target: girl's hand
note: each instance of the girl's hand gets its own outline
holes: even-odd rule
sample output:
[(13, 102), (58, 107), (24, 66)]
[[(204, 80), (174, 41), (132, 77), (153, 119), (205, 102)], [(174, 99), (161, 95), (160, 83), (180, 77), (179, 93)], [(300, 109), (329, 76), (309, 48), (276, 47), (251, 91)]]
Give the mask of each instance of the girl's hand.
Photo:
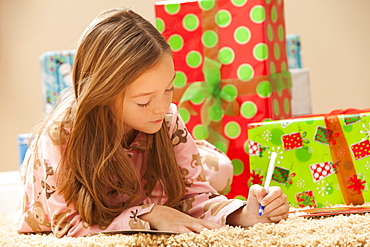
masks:
[(152, 210), (152, 211), (146, 214), (139, 216), (142, 220), (149, 222), (152, 229), (163, 231), (170, 231), (182, 233), (187, 233), (194, 232), (198, 233), (205, 229), (216, 229), (222, 226), (212, 221), (197, 219), (177, 210), (173, 208), (161, 205), (155, 205)]
[[(287, 196), (282, 192), (280, 187), (270, 187), (267, 195), (266, 190), (262, 187), (258, 185), (253, 185), (250, 187), (249, 194), (247, 204), (245, 207), (241, 208), (227, 217), (227, 223), (231, 225), (237, 225), (245, 227), (251, 226), (257, 223), (267, 223), (278, 222), (283, 219), (287, 219), (289, 212), (289, 206), (287, 202)], [(262, 216), (258, 216), (258, 212), (260, 203), (263, 207), (264, 205), (264, 210)]]

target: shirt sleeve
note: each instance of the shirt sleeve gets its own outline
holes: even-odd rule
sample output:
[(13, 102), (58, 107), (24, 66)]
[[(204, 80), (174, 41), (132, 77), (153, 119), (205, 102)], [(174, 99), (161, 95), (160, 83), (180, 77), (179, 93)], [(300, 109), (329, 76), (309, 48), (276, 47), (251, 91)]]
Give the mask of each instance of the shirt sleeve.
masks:
[(56, 184), (55, 173), (61, 157), (61, 146), (64, 144), (62, 138), (54, 138), (53, 131), (61, 127), (57, 122), (53, 122), (41, 136), (38, 142), (37, 149), (33, 144), (27, 152), (24, 164), (22, 170), (22, 181), (19, 195), (20, 199), (20, 205), (15, 216), (15, 220), (16, 230), (21, 233), (30, 232), (48, 232), (52, 231), (57, 237), (68, 236), (83, 236), (93, 234), (104, 231), (113, 231), (133, 229), (150, 229), (149, 223), (140, 219), (140, 215), (150, 212), (155, 204), (141, 205), (131, 207), (125, 210), (112, 221), (110, 225), (104, 228), (97, 226), (89, 226), (82, 220), (79, 214), (73, 206), (68, 204), (58, 192), (56, 188)]
[(185, 180), (186, 188), (186, 195), (177, 207), (181, 211), (186, 213), (196, 218), (211, 220), (222, 225), (225, 225), (227, 216), (241, 207), (245, 205), (245, 201), (237, 199), (229, 199), (222, 195), (218, 194), (214, 188), (209, 183), (206, 179), (203, 172), (203, 167), (200, 158), (199, 151), (195, 142), (191, 135), (188, 131), (181, 117), (178, 113), (176, 105), (172, 104), (170, 109), (172, 116), (170, 132), (175, 154), (177, 161)]

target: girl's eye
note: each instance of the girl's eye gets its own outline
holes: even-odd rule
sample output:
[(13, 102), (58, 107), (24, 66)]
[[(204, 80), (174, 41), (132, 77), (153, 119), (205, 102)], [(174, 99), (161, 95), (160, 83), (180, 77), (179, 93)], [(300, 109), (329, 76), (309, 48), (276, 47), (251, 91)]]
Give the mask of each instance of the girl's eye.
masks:
[(145, 104), (137, 104), (139, 107), (144, 108), (148, 106), (150, 102), (149, 102)]
[(167, 89), (164, 91), (168, 92), (172, 92), (174, 89), (173, 85), (170, 89)]

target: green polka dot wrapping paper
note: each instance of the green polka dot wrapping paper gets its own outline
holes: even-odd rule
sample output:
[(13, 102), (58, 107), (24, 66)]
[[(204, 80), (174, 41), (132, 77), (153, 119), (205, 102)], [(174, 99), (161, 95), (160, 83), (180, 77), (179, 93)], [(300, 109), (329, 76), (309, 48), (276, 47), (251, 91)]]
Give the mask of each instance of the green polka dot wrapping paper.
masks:
[(263, 184), (267, 171), (269, 159), (272, 151), (278, 154), (272, 179), (271, 186), (279, 186), (288, 197), (289, 205), (296, 208), (303, 207), (329, 207), (337, 204), (360, 205), (370, 200), (370, 109), (362, 110), (337, 110), (325, 115), (256, 123), (248, 124), (248, 130), (249, 138), (244, 146), (249, 152), (251, 176), (249, 182), (251, 184)]
[(232, 185), (227, 195), (230, 199), (237, 197), (245, 200), (248, 194), (249, 160), (244, 144), (247, 139), (247, 123), (263, 121), (267, 119), (283, 119), (291, 117), (291, 76), (288, 72), (285, 37), (284, 8), (282, 0), (182, 0), (158, 1), (155, 5), (157, 28), (166, 39), (172, 48), (176, 74), (175, 81), (174, 102), (178, 103), (180, 112), (191, 134), (197, 139), (206, 139), (223, 151), (227, 153), (234, 165), (234, 176)]

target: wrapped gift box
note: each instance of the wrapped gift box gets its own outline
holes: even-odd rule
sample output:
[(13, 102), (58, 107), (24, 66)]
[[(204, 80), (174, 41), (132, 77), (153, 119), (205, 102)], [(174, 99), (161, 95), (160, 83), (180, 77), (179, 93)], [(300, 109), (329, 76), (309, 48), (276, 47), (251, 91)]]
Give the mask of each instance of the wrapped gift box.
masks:
[(291, 206), (296, 207), (324, 207), (339, 204), (348, 204), (358, 205), (370, 200), (369, 184), (370, 178), (370, 110), (363, 111), (348, 110), (346, 111), (335, 111), (324, 116), (309, 117), (249, 124), (248, 129), (249, 138), (248, 143), (250, 158), (251, 179), (248, 181), (252, 184), (263, 184), (267, 172), (267, 168), (271, 151), (278, 154), (272, 179), (271, 186), (280, 186), (286, 195)]
[(18, 144), (19, 162), (19, 166), (21, 166), (23, 162), (26, 152), (28, 148), (28, 145), (30, 141), (30, 139), (32, 135), (31, 133), (21, 133), (23, 134), (18, 134)]
[(49, 115), (54, 108), (61, 91), (68, 87), (72, 86), (72, 67), (75, 54), (75, 50), (65, 50), (63, 51), (50, 51), (42, 53), (39, 58), (43, 94), (44, 114), (45, 116)]
[(292, 86), (291, 90), (292, 94), (292, 98), (291, 102), (292, 108), (292, 116), (300, 116), (305, 115), (312, 114), (311, 94), (310, 85), (309, 68), (298, 68), (296, 69), (288, 69), (291, 74), (292, 82)]
[(286, 37), (286, 47), (288, 59), (288, 65), (290, 69), (293, 69), (302, 68), (301, 53), (301, 45), (300, 36), (296, 34), (288, 34)]
[(156, 26), (169, 43), (172, 49), (176, 73), (174, 97), (174, 102), (179, 104), (179, 110), (191, 134), (197, 139), (206, 139), (228, 154), (234, 165), (234, 181), (228, 196), (232, 198), (237, 197), (245, 198), (248, 194), (248, 187), (245, 181), (249, 179), (249, 173), (248, 154), (244, 147), (247, 139), (247, 124), (268, 119), (282, 119), (291, 117), (291, 91), (291, 79), (287, 63), (283, 0), (266, 1), (262, 0), (184, 0), (182, 1), (165, 1), (157, 2), (155, 6), (156, 14)]

